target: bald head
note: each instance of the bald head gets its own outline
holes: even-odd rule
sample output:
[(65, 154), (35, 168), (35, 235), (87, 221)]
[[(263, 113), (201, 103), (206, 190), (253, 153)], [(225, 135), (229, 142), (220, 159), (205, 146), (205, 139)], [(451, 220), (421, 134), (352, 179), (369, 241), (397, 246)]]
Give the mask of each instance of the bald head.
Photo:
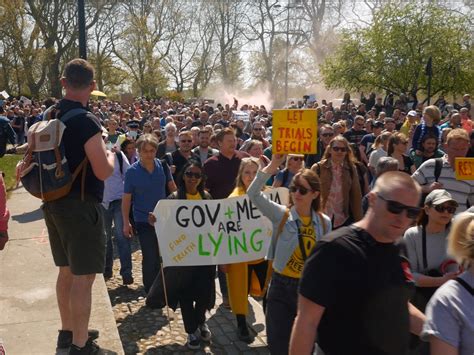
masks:
[(418, 183), (407, 174), (403, 172), (395, 171), (388, 171), (380, 176), (376, 181), (373, 192), (377, 193), (381, 193), (385, 195), (390, 195), (397, 191), (403, 191), (408, 194), (412, 194), (416, 196), (420, 197), (421, 193), (421, 188)]

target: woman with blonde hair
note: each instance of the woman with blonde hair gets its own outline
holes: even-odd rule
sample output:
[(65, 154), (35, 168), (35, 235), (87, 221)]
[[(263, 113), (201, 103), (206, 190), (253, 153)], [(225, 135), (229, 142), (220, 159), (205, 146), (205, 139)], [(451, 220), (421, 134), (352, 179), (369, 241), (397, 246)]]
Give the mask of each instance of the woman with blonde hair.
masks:
[[(248, 296), (249, 294), (255, 297), (263, 297), (271, 274), (271, 269), (267, 261), (263, 259), (258, 260), (231, 264), (221, 266), (221, 270), (226, 273), (229, 300), (232, 311), (236, 316), (238, 331), (238, 338), (246, 342), (250, 341), (250, 334), (247, 326), (248, 302)], [(246, 194), (248, 188), (255, 177), (260, 166), (260, 162), (258, 158), (252, 157), (242, 159), (238, 172), (236, 180), (236, 187), (229, 197), (241, 196)]]
[(348, 141), (343, 136), (335, 136), (327, 146), (322, 160), (313, 165), (311, 169), (317, 174), (321, 181), (321, 203), (323, 212), (332, 219), (334, 228), (345, 226), (357, 221), (363, 217), (361, 204), (362, 196), (357, 169), (355, 163), (356, 161)]
[(272, 187), (288, 187), (290, 184), (293, 178), (299, 170), (305, 168), (304, 155), (296, 154), (287, 154), (285, 168), (281, 170), (276, 174)]
[(426, 312), (426, 319), (421, 336), (423, 340), (429, 341), (432, 355), (474, 355), (474, 213), (465, 212), (455, 217), (448, 239), (448, 253), (456, 259), (457, 263), (465, 269), (456, 279), (448, 281), (439, 288), (433, 296), (428, 304)]

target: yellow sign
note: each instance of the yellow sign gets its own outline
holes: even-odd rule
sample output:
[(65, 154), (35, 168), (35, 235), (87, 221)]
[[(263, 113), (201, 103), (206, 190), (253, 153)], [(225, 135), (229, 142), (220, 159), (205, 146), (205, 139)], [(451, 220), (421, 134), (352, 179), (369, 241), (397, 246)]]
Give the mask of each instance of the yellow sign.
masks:
[(456, 179), (459, 180), (474, 180), (474, 158), (456, 158), (455, 161), (455, 169)]
[(273, 110), (272, 147), (272, 154), (315, 154), (317, 151), (317, 111), (314, 109), (290, 109), (288, 110)]

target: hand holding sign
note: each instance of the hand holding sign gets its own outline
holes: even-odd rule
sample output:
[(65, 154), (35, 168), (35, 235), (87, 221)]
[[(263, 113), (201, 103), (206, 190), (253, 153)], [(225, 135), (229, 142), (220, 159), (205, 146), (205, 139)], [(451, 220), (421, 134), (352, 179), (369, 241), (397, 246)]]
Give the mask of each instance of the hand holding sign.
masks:
[(293, 109), (289, 110), (273, 110), (272, 146), (272, 154), (315, 154), (317, 149), (317, 111), (313, 109), (306, 109), (302, 110)]

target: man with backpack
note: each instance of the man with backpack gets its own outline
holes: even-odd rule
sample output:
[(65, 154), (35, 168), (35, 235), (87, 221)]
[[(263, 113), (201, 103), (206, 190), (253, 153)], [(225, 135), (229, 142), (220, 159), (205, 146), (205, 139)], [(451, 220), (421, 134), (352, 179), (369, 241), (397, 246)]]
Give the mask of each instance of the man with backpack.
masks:
[(59, 310), (62, 324), (58, 337), (57, 348), (69, 348), (69, 354), (94, 354), (101, 353), (100, 348), (92, 341), (99, 336), (97, 331), (87, 331), (91, 309), (92, 288), (96, 274), (103, 272), (104, 268), (106, 239), (103, 224), (103, 217), (100, 203), (103, 197), (104, 181), (113, 173), (115, 155), (107, 152), (101, 134), (102, 132), (100, 122), (93, 114), (86, 110), (90, 94), (95, 89), (94, 68), (84, 59), (72, 59), (65, 67), (61, 83), (65, 91), (65, 96), (49, 113), (60, 120), (71, 110), (76, 110), (74, 115), (62, 120), (65, 126), (62, 140), (70, 172), (75, 172), (78, 167), (82, 170), (81, 178), (73, 179), (71, 190), (66, 196), (43, 203), (43, 210), (53, 256), (55, 263), (59, 268), (56, 290)]

